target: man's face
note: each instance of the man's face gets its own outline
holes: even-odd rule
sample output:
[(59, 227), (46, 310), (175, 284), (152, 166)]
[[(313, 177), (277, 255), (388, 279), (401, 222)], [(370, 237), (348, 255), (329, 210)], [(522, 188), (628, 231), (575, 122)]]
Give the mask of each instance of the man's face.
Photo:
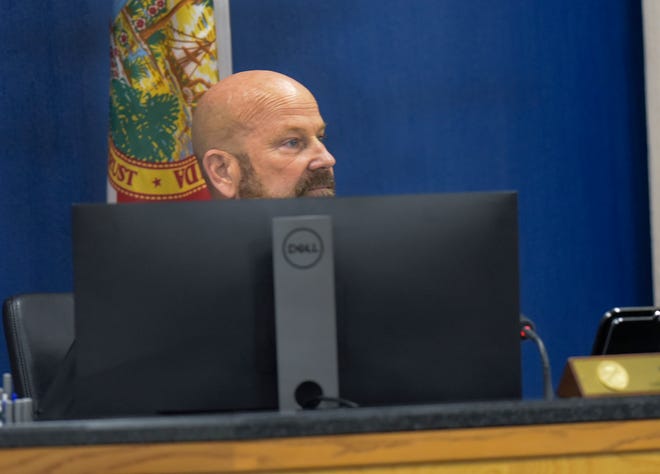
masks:
[(333, 167), (336, 161), (323, 144), (325, 136), (325, 123), (321, 117), (315, 100), (307, 90), (293, 89), (290, 94), (278, 98), (265, 106), (262, 112), (253, 118), (250, 130), (246, 132), (242, 142), (243, 153), (238, 157), (241, 169), (241, 176), (238, 194), (239, 198), (257, 197), (280, 198), (307, 196), (334, 196), (335, 188)]

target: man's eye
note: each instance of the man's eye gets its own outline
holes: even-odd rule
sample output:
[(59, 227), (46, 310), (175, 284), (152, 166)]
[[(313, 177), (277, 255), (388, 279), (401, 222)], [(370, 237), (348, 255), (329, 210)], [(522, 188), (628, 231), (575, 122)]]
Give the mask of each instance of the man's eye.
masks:
[(300, 145), (301, 144), (301, 140), (296, 138), (292, 138), (292, 139), (287, 140), (284, 144), (285, 147), (292, 148), (298, 148)]
[(319, 141), (324, 142), (326, 140), (327, 136), (326, 134), (322, 134), (317, 137)]

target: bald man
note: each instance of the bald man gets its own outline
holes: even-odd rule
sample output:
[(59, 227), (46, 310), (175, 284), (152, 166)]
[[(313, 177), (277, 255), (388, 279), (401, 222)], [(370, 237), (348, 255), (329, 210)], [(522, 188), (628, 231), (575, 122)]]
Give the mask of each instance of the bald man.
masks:
[(204, 173), (211, 196), (220, 199), (258, 198), (281, 198), (307, 196), (335, 196), (334, 170), (335, 159), (324, 146), (326, 125), (321, 116), (315, 99), (308, 89), (288, 76), (270, 71), (246, 71), (229, 76), (216, 84), (203, 95), (194, 112), (192, 130), (194, 152)]

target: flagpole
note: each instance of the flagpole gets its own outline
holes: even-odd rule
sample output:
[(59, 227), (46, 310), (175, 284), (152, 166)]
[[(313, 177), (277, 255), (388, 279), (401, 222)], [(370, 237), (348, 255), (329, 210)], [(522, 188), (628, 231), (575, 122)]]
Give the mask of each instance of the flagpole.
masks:
[(106, 201), (109, 203), (116, 203), (117, 201), (117, 195), (116, 191), (112, 186), (109, 179), (107, 180)]
[(642, 4), (643, 12), (644, 51), (646, 98), (647, 134), (649, 189), (653, 275), (654, 305), (660, 305), (660, 151), (660, 13), (660, 3), (656, 0), (643, 0)]
[(216, 44), (218, 55), (218, 66), (219, 76), (221, 79), (231, 75), (233, 71), (232, 56), (230, 10), (230, 0), (214, 0), (214, 14), (216, 30)]

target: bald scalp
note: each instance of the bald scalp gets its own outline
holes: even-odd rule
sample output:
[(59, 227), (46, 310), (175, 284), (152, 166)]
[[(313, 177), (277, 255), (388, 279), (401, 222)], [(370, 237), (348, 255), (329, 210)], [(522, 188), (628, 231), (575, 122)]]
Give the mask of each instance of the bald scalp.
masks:
[(236, 73), (218, 82), (203, 95), (193, 113), (192, 136), (194, 153), (200, 162), (208, 150), (215, 149), (226, 151), (234, 155), (242, 154), (242, 139), (258, 126), (261, 120), (267, 119), (269, 111), (274, 110), (289, 97), (301, 94), (309, 97), (316, 104), (311, 92), (301, 84), (288, 76), (276, 72), (255, 70)]

